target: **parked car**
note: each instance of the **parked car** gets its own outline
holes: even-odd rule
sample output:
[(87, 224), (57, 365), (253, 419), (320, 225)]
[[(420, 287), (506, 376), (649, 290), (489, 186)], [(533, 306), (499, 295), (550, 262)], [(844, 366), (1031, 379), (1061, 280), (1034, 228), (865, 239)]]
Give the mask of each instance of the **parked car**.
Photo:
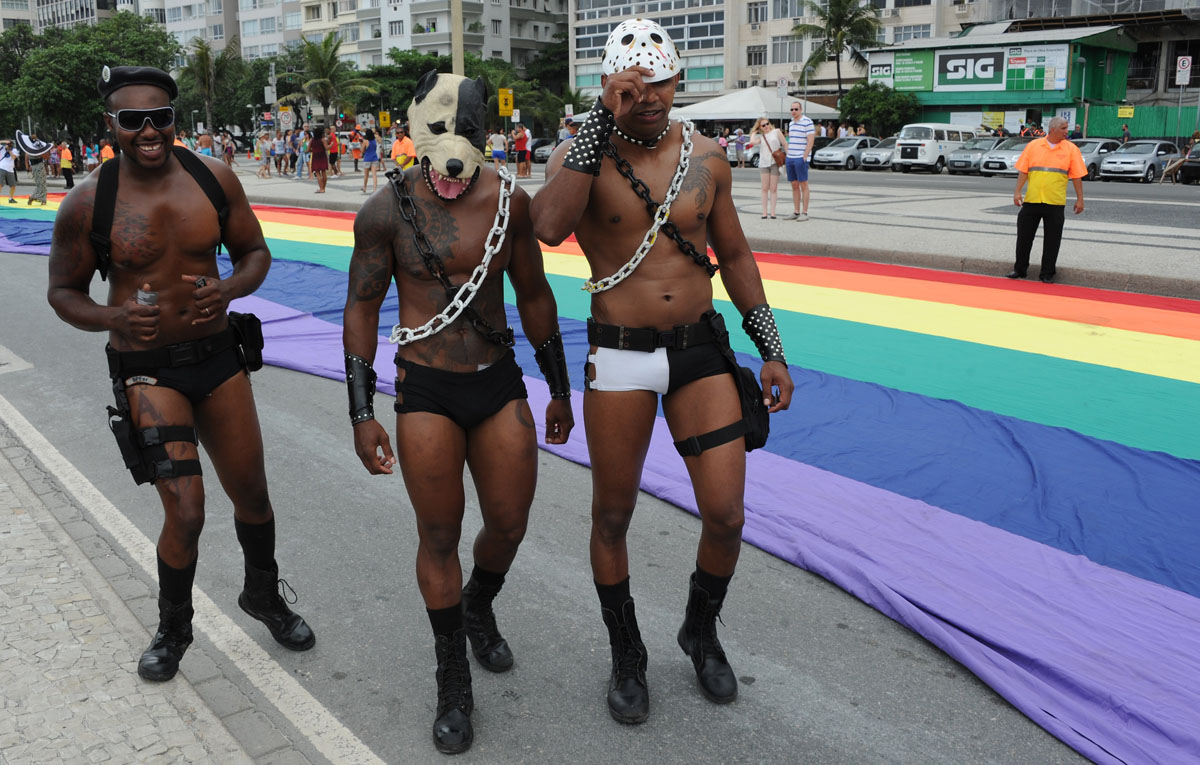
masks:
[(996, 175), (1017, 175), (1016, 163), (1027, 144), (1036, 139), (1032, 136), (1018, 137), (1007, 138), (994, 149), (984, 154), (980, 163), (980, 172), (982, 176), (989, 177)]
[(979, 172), (981, 160), (986, 153), (994, 149), (1006, 139), (1002, 137), (983, 136), (970, 139), (947, 157), (947, 165), (950, 175), (961, 173), (967, 174)]
[(1152, 140), (1136, 140), (1120, 145), (1118, 149), (1105, 157), (1100, 163), (1100, 179), (1105, 182), (1114, 178), (1123, 179), (1134, 179), (1151, 184), (1162, 172), (1167, 163), (1180, 157), (1179, 149), (1171, 142)]
[(1103, 159), (1120, 147), (1120, 142), (1114, 139), (1094, 138), (1090, 139), (1078, 139), (1073, 142), (1080, 150), (1084, 163), (1088, 170), (1087, 180), (1096, 180), (1099, 176), (1099, 168)]
[[(531, 154), (531, 161), (537, 163), (543, 163), (547, 161), (555, 146), (555, 141), (547, 138), (535, 138), (530, 142), (529, 147)], [(546, 149), (544, 150), (539, 159), (539, 149)]]
[(892, 159), (895, 151), (896, 137), (894, 136), (882, 140), (873, 147), (861, 151), (861, 169), (866, 170), (884, 169), (892, 166)]
[(814, 168), (833, 167), (843, 168), (847, 170), (855, 170), (861, 163), (861, 152), (879, 144), (879, 138), (864, 136), (848, 136), (832, 141), (823, 148), (815, 150), (812, 156), (811, 164)]
[(1177, 179), (1180, 183), (1189, 184), (1195, 182), (1200, 182), (1200, 142), (1192, 147), (1183, 164), (1179, 169)]
[(954, 152), (964, 143), (976, 137), (975, 128), (969, 126), (946, 123), (913, 123), (903, 127), (898, 136), (898, 150), (893, 159), (893, 166), (899, 165), (902, 172), (908, 172), (914, 168), (925, 169), (939, 175), (945, 166), (948, 155)]

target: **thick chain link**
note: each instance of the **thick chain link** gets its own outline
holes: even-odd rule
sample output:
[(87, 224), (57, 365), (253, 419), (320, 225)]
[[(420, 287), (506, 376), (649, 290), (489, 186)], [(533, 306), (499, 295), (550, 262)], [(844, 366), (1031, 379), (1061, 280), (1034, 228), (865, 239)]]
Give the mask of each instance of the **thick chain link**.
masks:
[[(670, 208), (677, 197), (689, 168), (693, 147), (692, 136), (694, 128), (692, 121), (684, 120), (682, 124), (682, 140), (679, 163), (662, 204), (658, 204), (653, 201), (645, 184), (634, 176), (630, 164), (618, 156), (610, 139), (604, 147), (605, 154), (614, 158), (622, 174), (633, 182), (635, 192), (646, 202), (653, 219), (652, 223), (633, 257), (614, 274), (595, 281), (588, 279), (581, 288), (591, 294), (611, 289), (633, 273), (655, 243), (660, 228), (664, 228), (664, 224), (674, 226), (666, 221), (670, 214)], [(621, 170), (622, 162), (626, 169)]]
[(510, 347), (515, 343), (512, 327), (501, 332), (489, 325), (470, 304), (487, 276), (491, 258), (503, 247), (509, 218), (510, 199), (516, 180), (505, 167), (498, 170), (501, 184), (496, 215), (486, 238), (482, 261), (473, 271), (469, 280), (456, 288), (451, 283), (441, 260), (418, 223), (415, 202), (407, 187), (407, 180), (403, 173), (399, 173), (392, 179), (393, 187), (398, 197), (401, 217), (412, 226), (414, 244), (427, 269), (441, 284), (446, 292), (449, 303), (442, 311), (418, 328), (405, 328), (398, 324), (393, 327), (389, 340), (392, 344), (405, 345), (425, 339), (443, 330), (465, 313), (474, 328), (494, 343)]

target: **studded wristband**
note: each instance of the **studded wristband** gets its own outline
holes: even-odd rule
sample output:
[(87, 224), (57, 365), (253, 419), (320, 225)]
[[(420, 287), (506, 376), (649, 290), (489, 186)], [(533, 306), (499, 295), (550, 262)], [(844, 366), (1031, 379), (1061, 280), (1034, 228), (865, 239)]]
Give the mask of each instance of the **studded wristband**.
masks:
[(774, 316), (768, 304), (764, 303), (753, 307), (744, 314), (742, 325), (743, 329), (755, 344), (763, 361), (776, 361), (786, 364), (781, 340)]
[(548, 385), (552, 399), (569, 399), (571, 394), (569, 377), (561, 333), (557, 331), (541, 345), (535, 349), (535, 359)]
[(613, 113), (598, 98), (586, 121), (573, 139), (564, 159), (562, 167), (595, 176), (599, 175), (603, 156), (603, 148), (614, 128), (615, 124)]
[(346, 380), (349, 398), (349, 414), (352, 425), (374, 419), (373, 402), (373, 397), (375, 393), (377, 376), (370, 363), (365, 359), (354, 354), (345, 353)]

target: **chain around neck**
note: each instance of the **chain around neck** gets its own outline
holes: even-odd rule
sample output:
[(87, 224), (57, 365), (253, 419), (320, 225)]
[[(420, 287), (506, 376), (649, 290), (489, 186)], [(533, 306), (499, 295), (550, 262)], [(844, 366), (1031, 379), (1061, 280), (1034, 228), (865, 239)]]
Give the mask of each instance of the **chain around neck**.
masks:
[(667, 134), (670, 130), (674, 120), (669, 120), (663, 130), (654, 138), (645, 140), (632, 137), (626, 133), (618, 126), (614, 125), (614, 132), (622, 139), (628, 142), (650, 149), (654, 149), (657, 145)]

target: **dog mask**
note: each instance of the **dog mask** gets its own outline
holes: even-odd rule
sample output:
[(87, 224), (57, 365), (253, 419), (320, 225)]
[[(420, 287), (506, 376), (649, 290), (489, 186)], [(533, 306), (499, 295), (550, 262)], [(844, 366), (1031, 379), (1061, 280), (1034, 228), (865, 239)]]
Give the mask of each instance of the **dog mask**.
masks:
[(434, 194), (444, 200), (450, 201), (465, 195), (478, 179), (482, 164), (482, 153), (486, 140), (483, 122), (486, 100), (486, 88), (481, 78), (473, 81), (459, 75), (441, 74), (434, 70), (425, 74), (419, 81), (413, 101), (408, 110), (409, 130), (425, 181)]

